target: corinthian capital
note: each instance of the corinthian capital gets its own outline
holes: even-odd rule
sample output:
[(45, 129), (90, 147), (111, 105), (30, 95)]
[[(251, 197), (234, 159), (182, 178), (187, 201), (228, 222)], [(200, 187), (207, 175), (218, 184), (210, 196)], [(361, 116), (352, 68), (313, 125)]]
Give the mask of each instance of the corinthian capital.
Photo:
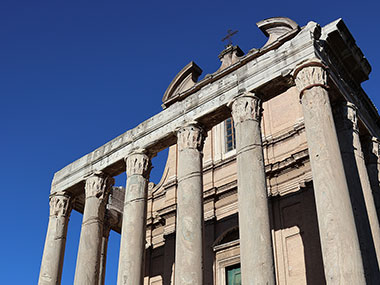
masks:
[(114, 179), (111, 177), (100, 171), (98, 172), (94, 172), (87, 177), (85, 187), (85, 192), (86, 198), (93, 197), (95, 197), (101, 200), (105, 200), (109, 193), (111, 188), (114, 183)]
[(185, 126), (178, 129), (177, 134), (177, 140), (178, 148), (180, 151), (184, 149), (196, 149), (200, 151), (203, 149), (203, 146), (206, 135), (206, 132), (195, 122), (191, 122), (193, 123), (189, 123)]
[(310, 89), (316, 86), (319, 86), (328, 89), (327, 82), (327, 67), (318, 59), (312, 59), (307, 62), (303, 63), (295, 69), (293, 76), (297, 87), (300, 92), (301, 99), (305, 90)]
[(241, 95), (236, 98), (229, 104), (231, 109), (232, 116), (235, 124), (243, 122), (247, 120), (261, 121), (262, 110), (261, 105), (261, 100), (256, 96), (253, 93), (247, 92)]
[(63, 217), (68, 217), (70, 214), (72, 206), (71, 200), (70, 196), (64, 193), (55, 193), (50, 196), (49, 200), (50, 208), (50, 216), (54, 216), (58, 218)]
[(128, 156), (125, 158), (126, 164), (126, 170), (127, 176), (137, 175), (141, 175), (148, 179), (151, 168), (151, 160), (149, 156), (145, 153), (145, 150), (139, 150), (132, 153)]

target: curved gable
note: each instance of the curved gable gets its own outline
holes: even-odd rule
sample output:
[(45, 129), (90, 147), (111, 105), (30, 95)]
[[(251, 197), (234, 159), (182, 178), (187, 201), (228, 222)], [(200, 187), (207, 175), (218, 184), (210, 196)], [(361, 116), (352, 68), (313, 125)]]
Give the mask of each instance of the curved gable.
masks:
[(192, 61), (184, 67), (175, 77), (170, 84), (165, 92), (162, 100), (164, 109), (173, 103), (178, 100), (180, 94), (194, 86), (198, 78), (202, 72), (202, 69), (198, 66)]

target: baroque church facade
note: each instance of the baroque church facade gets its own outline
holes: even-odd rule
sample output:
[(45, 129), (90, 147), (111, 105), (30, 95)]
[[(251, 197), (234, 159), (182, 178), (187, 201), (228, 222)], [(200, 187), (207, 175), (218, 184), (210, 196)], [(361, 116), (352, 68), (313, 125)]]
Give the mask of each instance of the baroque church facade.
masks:
[[(69, 216), (72, 209), (83, 213), (83, 218), (74, 284), (81, 285), (104, 284), (108, 235), (111, 230), (121, 234), (118, 283), (131, 285), (148, 284), (200, 284), (217, 285), (264, 284), (379, 284), (380, 232), (379, 223), (380, 205), (379, 114), (360, 84), (368, 78), (371, 68), (343, 21), (339, 19), (323, 27), (312, 21), (302, 28), (290, 19), (278, 17), (260, 21), (257, 25), (269, 39), (262, 48), (243, 53), (238, 46), (228, 45), (220, 55), (221, 67), (198, 82), (202, 70), (193, 61), (185, 66), (172, 81), (163, 97), (163, 111), (57, 172), (52, 182), (49, 223), (38, 284), (60, 284)], [(156, 185), (148, 181), (152, 156), (169, 147), (168, 157), (161, 181)], [(127, 185), (114, 186), (113, 177), (127, 171)]]

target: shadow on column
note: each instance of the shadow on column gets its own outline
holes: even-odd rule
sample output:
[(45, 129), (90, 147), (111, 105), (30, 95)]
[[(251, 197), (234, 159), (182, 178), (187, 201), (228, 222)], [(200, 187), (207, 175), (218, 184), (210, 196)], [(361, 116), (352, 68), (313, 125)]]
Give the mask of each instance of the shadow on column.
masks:
[(372, 137), (367, 137), (362, 141), (362, 145), (366, 147), (362, 149), (365, 154), (365, 158), (367, 170), (369, 177), (372, 192), (374, 199), (377, 215), (380, 222), (380, 191), (379, 176), (378, 161), (378, 157), (369, 149), (368, 149), (371, 144)]
[[(379, 271), (379, 267), (377, 259), (368, 216), (359, 174), (352, 143), (353, 141), (353, 136), (352, 132), (343, 131), (338, 133), (338, 138), (341, 150), (345, 173), (347, 181), (351, 202), (353, 209), (355, 222), (359, 240), (360, 247), (367, 284), (376, 284), (380, 278)], [(343, 150), (351, 149), (351, 151), (343, 151)]]

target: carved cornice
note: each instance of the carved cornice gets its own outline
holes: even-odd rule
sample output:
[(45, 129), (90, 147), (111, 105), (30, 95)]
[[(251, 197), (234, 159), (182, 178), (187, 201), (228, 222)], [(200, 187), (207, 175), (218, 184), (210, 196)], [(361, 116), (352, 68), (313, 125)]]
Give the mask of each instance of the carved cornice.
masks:
[(329, 88), (327, 84), (327, 73), (328, 67), (322, 63), (319, 59), (313, 59), (301, 64), (299, 67), (297, 67), (294, 72), (293, 75), (296, 85), (300, 93), (300, 99), (302, 99), (303, 93), (307, 90), (317, 86), (327, 89)]
[(183, 127), (178, 129), (177, 132), (177, 138), (178, 150), (181, 151), (185, 149), (196, 149), (200, 151), (202, 151), (205, 139), (207, 135), (207, 134), (196, 122), (193, 122), (189, 123)]
[(56, 193), (52, 195), (51, 195), (49, 199), (50, 209), (50, 216), (53, 216), (58, 218), (65, 217), (69, 217), (72, 209), (72, 200), (70, 196), (64, 193)]
[(147, 155), (145, 150), (137, 150), (129, 155), (125, 158), (126, 164), (126, 172), (128, 177), (134, 175), (141, 175), (146, 178), (149, 178), (149, 176), (152, 166), (150, 157)]
[(99, 171), (91, 173), (86, 179), (85, 190), (86, 199), (91, 197), (95, 197), (102, 201), (106, 201), (107, 198), (112, 186), (113, 186), (114, 182), (115, 182), (113, 178), (100, 171)]
[(233, 99), (229, 104), (231, 111), (232, 116), (235, 124), (241, 123), (248, 120), (252, 120), (260, 122), (262, 114), (261, 101), (257, 96), (250, 92), (245, 92), (245, 93)]

